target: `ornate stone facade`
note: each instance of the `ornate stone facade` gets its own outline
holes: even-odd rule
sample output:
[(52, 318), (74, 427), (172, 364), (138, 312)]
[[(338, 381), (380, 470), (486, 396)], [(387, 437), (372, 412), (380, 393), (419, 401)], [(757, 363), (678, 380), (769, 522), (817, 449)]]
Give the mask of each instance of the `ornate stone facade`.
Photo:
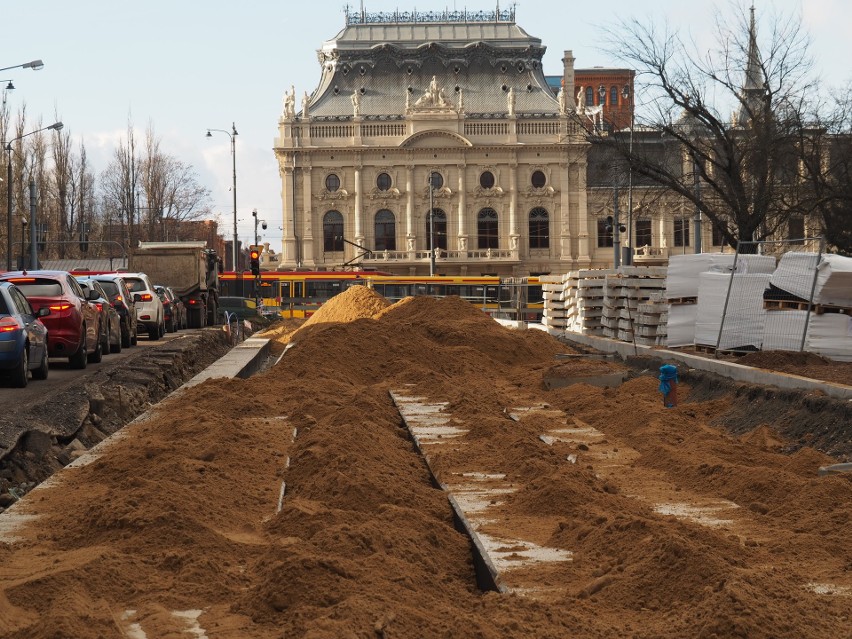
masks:
[(275, 148), (281, 174), (284, 235), (279, 269), (338, 269), (351, 264), (406, 275), (429, 274), (432, 255), (436, 255), (436, 273), (513, 276), (564, 271), (612, 262), (612, 249), (597, 249), (595, 220), (588, 212), (586, 178), (588, 143), (574, 104), (573, 57), (566, 51), (563, 94), (559, 99), (549, 88), (541, 66), (545, 47), (515, 24), (513, 10), (481, 18), (436, 13), (431, 20), (411, 20), (409, 14), (348, 14), (346, 27), (319, 50), (320, 83), (295, 115), (295, 89), (287, 93)]

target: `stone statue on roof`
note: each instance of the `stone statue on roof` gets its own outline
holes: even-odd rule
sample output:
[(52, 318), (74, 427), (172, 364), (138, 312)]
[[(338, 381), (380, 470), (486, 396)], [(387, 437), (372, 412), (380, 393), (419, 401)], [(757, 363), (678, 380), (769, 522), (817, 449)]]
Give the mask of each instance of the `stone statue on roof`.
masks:
[(306, 120), (309, 116), (309, 109), (310, 97), (307, 92), (305, 92), (302, 99), (302, 118)]
[(361, 107), (360, 99), (360, 95), (356, 89), (351, 96), (351, 100), (353, 108), (353, 115), (356, 117), (360, 116), (360, 105)]
[(564, 87), (560, 87), (557, 97), (559, 106), (559, 112), (563, 115), (567, 113), (567, 102)]
[(585, 90), (583, 86), (580, 86), (577, 96), (577, 113), (582, 115), (585, 111)]
[(515, 115), (515, 95), (514, 88), (509, 88), (507, 95), (507, 107), (508, 113), (511, 117)]
[(419, 99), (415, 102), (415, 106), (420, 107), (445, 107), (452, 106), (446, 97), (443, 90), (438, 84), (436, 76), (433, 75), (429, 87)]
[(295, 120), (295, 89), (293, 85), (291, 85), (291, 90), (285, 93), (283, 100), (283, 112), (282, 114), (285, 120)]

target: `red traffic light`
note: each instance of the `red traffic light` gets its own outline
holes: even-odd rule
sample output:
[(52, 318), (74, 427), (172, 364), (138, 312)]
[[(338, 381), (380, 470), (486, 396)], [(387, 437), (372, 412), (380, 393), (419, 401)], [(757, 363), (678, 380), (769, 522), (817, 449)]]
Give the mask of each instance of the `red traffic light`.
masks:
[(260, 252), (256, 250), (251, 250), (250, 253), (250, 258), (253, 260), (258, 260), (260, 256)]

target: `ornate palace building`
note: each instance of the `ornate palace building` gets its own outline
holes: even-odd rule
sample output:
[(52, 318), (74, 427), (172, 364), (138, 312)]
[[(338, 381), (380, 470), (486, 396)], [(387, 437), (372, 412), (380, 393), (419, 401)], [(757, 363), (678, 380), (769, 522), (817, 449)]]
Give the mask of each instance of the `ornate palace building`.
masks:
[(589, 216), (586, 185), (587, 157), (586, 126), (594, 116), (594, 104), (582, 115), (575, 102), (574, 59), (565, 51), (561, 93), (552, 92), (541, 65), (545, 47), (516, 24), (514, 10), (489, 12), (391, 13), (346, 13), (346, 27), (318, 51), (322, 77), (312, 95), (305, 94), (297, 111), (295, 88), (286, 93), (275, 146), (282, 182), (284, 237), (279, 269), (339, 269), (352, 264), (403, 275), (443, 274), (521, 276), (612, 263), (612, 248), (598, 247), (596, 221)]

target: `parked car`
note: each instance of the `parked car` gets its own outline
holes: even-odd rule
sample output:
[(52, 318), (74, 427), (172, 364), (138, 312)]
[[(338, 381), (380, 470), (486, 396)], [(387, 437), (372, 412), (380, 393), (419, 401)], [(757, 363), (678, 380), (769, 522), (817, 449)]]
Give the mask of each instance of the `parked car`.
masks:
[(155, 285), (155, 290), (163, 305), (165, 332), (176, 332), (180, 327), (180, 315), (181, 311), (177, 307), (180, 300), (174, 296), (174, 294), (170, 288), (159, 285)]
[(175, 306), (175, 315), (177, 319), (178, 329), (184, 329), (188, 328), (187, 308), (183, 301), (174, 290), (172, 287), (166, 287), (172, 293), (173, 303)]
[(99, 297), (93, 301), (98, 310), (101, 323), (100, 333), (102, 342), (102, 350), (104, 354), (121, 352), (122, 348), (120, 318), (117, 311), (111, 303), (108, 294), (97, 280), (84, 276), (77, 276), (76, 278), (87, 295), (90, 289), (96, 291)]
[(48, 330), (40, 320), (51, 312), (46, 306), (34, 311), (22, 292), (12, 282), (0, 282), (0, 367), (8, 376), (14, 386), (23, 387), (27, 386), (30, 370), (34, 379), (46, 379), (48, 375)]
[[(40, 318), (48, 331), (48, 353), (50, 357), (68, 357), (71, 368), (85, 368), (87, 364), (100, 362), (102, 357), (101, 342), (99, 338), (97, 310), (87, 299), (80, 285), (72, 275), (65, 271), (36, 270), (24, 272), (19, 271), (0, 274), (0, 281), (12, 281), (22, 292), (36, 312), (43, 308), (48, 308), (50, 313)], [(97, 294), (92, 292), (92, 299), (96, 299)]]
[(121, 343), (122, 347), (129, 347), (138, 343), (136, 305), (125, 281), (121, 275), (115, 274), (102, 274), (91, 276), (84, 276), (77, 279), (92, 279), (97, 281), (107, 294), (110, 302), (119, 315), (120, 323)]
[(146, 273), (123, 273), (122, 276), (133, 296), (136, 307), (137, 324), (141, 323), (147, 332), (149, 340), (159, 340), (165, 333), (163, 305)]

